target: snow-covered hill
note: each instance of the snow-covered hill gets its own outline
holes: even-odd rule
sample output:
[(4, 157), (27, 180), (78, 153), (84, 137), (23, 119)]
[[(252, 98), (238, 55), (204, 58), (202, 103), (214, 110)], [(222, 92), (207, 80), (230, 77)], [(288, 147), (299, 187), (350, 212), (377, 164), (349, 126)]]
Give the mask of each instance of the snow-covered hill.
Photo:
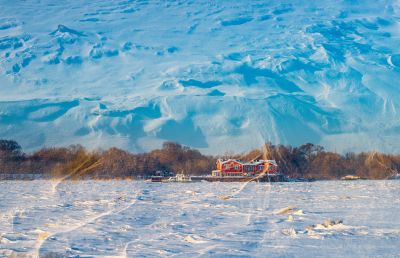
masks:
[(258, 147), (265, 141), (295, 145), (307, 142), (317, 143), (341, 152), (376, 149), (389, 152), (400, 150), (400, 0), (383, 1), (328, 0), (322, 1), (128, 1), (10, 1), (0, 0), (0, 138), (13, 138), (29, 150), (44, 146), (80, 143), (92, 148), (116, 146), (135, 151), (148, 150), (159, 146), (164, 140), (173, 140), (209, 153), (247, 150), (252, 147)]

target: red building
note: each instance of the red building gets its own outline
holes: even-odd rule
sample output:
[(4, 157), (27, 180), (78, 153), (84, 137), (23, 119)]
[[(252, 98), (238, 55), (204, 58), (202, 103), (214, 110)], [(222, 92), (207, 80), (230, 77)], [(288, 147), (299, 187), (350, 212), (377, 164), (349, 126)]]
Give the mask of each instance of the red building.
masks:
[(218, 159), (216, 163), (217, 169), (212, 172), (212, 176), (253, 176), (263, 172), (265, 173), (269, 173), (273, 174), (278, 172), (278, 168), (277, 164), (275, 160), (257, 160), (250, 162), (243, 162), (239, 160), (231, 159), (226, 160)]

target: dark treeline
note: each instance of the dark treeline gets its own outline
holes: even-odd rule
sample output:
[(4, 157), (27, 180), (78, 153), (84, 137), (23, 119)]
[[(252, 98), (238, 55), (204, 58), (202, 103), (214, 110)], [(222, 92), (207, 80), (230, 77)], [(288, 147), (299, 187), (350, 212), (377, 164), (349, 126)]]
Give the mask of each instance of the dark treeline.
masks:
[(148, 177), (158, 170), (195, 175), (208, 175), (215, 167), (216, 158), (235, 158), (247, 161), (258, 158), (276, 159), (280, 171), (287, 176), (295, 178), (336, 179), (346, 175), (355, 175), (363, 178), (376, 179), (386, 179), (396, 174), (400, 167), (400, 155), (391, 155), (374, 152), (350, 153), (343, 155), (327, 151), (323, 147), (309, 143), (296, 147), (267, 144), (260, 149), (255, 149), (243, 154), (227, 154), (219, 156), (211, 156), (203, 155), (197, 150), (171, 142), (165, 142), (161, 148), (145, 153), (134, 154), (117, 148), (112, 148), (105, 150), (90, 151), (79, 145), (73, 145), (66, 147), (43, 148), (32, 153), (25, 153), (17, 142), (10, 140), (0, 140), (0, 174), (12, 175), (17, 174), (37, 174), (49, 177), (94, 178), (129, 178)]

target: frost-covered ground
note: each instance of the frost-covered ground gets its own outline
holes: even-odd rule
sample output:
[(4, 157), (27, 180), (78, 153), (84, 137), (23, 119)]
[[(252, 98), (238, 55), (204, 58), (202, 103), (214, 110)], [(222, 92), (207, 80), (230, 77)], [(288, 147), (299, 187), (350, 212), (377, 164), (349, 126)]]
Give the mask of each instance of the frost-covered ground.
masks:
[(82, 0), (70, 1), (14, 1), (0, 0), (0, 137), (16, 139), (27, 150), (48, 146), (82, 143), (91, 148), (116, 146), (135, 151), (148, 150), (159, 146), (165, 140), (177, 141), (209, 153), (242, 150), (259, 146), (265, 141), (295, 145), (307, 142), (319, 143), (333, 150), (341, 151), (374, 149), (391, 152), (400, 148), (400, 124), (399, 120), (400, 94), (398, 83), (400, 76), (400, 2), (396, 0), (341, 0), (305, 1), (296, 0), (244, 1), (223, 0), (219, 1), (135, 1), (127, 0), (105, 1)]
[(262, 257), (398, 257), (398, 245), (400, 241), (400, 181), (376, 181), (289, 183), (277, 183), (273, 184), (251, 183), (245, 186), (239, 183), (220, 183), (166, 184), (124, 181), (97, 181), (63, 182), (57, 186), (53, 181), (0, 181), (0, 256), (6, 256), (12, 253), (38, 255), (42, 256), (50, 252), (56, 255), (87, 257), (98, 256), (140, 256), (155, 257), (159, 256), (194, 257), (249, 256)]

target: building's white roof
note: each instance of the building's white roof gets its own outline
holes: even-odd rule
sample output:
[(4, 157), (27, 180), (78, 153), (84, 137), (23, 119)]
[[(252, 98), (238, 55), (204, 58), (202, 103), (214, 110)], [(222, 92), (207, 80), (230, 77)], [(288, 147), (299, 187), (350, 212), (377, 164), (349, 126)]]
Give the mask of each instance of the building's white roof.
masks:
[(266, 163), (270, 163), (276, 165), (277, 165), (276, 161), (274, 160), (257, 160), (250, 162), (244, 162), (240, 160), (232, 159), (224, 160), (222, 159), (218, 159), (221, 163), (222, 164), (229, 162), (234, 162), (239, 163), (243, 165), (260, 165)]

